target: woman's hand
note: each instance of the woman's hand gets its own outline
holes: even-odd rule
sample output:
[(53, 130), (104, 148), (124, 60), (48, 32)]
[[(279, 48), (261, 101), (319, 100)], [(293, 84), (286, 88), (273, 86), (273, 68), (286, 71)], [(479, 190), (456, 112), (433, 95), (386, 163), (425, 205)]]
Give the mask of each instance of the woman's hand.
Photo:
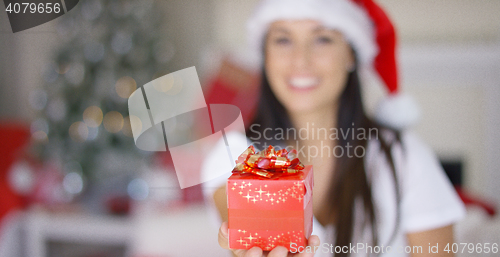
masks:
[[(235, 256), (240, 257), (260, 257), (264, 256), (271, 257), (313, 257), (314, 253), (297, 253), (293, 254), (288, 252), (286, 248), (282, 246), (278, 246), (269, 252), (265, 252), (258, 247), (254, 247), (248, 250), (238, 249), (229, 249), (228, 236), (228, 222), (223, 222), (219, 230), (218, 240), (221, 247), (225, 249), (231, 250)], [(314, 249), (320, 245), (320, 241), (317, 235), (312, 235), (308, 241), (308, 246)]]

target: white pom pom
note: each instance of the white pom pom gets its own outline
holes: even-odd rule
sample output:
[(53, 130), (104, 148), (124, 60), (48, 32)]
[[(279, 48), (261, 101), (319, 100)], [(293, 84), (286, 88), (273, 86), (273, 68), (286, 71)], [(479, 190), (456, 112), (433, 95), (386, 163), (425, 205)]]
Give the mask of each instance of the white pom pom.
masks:
[(420, 110), (417, 103), (410, 95), (400, 93), (395, 95), (390, 95), (385, 99), (380, 102), (375, 113), (375, 119), (381, 124), (394, 129), (398, 130), (402, 130), (410, 127), (414, 125), (419, 121), (420, 117)]

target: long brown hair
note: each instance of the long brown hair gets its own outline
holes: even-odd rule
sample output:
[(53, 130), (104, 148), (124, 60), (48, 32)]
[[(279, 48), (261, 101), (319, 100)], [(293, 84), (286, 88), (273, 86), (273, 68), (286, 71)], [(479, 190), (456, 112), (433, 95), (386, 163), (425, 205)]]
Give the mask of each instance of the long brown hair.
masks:
[[(372, 235), (372, 245), (377, 245), (378, 241), (376, 216), (376, 207), (373, 200), (371, 185), (366, 175), (364, 156), (360, 157), (353, 156), (349, 157), (345, 153), (336, 160), (334, 176), (331, 182), (331, 189), (328, 195), (328, 212), (331, 222), (335, 225), (336, 237), (335, 246), (347, 246), (353, 241), (355, 202), (360, 200), (363, 206), (365, 221), (371, 227)], [(251, 125), (253, 126), (247, 133), (248, 137), (259, 145), (283, 145), (277, 139), (266, 140), (260, 136), (267, 127), (275, 131), (279, 129), (286, 131), (293, 126), (284, 107), (278, 100), (272, 91), (266, 75), (265, 69), (262, 70), (262, 77), (261, 90), (257, 113)], [(340, 97), (337, 125), (337, 129), (346, 131), (353, 128), (353, 124), (368, 131), (390, 130), (378, 124), (369, 118), (364, 111), (359, 79), (356, 69), (349, 74), (345, 88)], [(393, 159), (391, 153), (391, 145), (377, 134), (381, 147), (381, 151), (385, 154), (395, 180), (396, 195), (398, 210), (396, 225), (392, 237), (396, 234), (399, 224), (399, 188)], [(355, 137), (339, 137), (338, 145), (346, 148), (349, 144), (353, 150), (358, 146), (366, 148), (368, 141), (366, 136), (361, 138)], [(396, 142), (399, 142), (399, 132), (391, 130), (396, 135)], [(335, 256), (349, 256), (349, 254), (341, 253)]]

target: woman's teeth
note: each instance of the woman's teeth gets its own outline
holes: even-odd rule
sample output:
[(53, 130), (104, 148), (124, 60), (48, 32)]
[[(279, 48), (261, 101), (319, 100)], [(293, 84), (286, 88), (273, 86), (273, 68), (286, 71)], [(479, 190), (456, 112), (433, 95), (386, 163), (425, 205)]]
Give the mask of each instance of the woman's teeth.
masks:
[(309, 88), (314, 86), (318, 84), (318, 79), (316, 78), (294, 78), (290, 80), (290, 83), (292, 87), (304, 89), (305, 88)]

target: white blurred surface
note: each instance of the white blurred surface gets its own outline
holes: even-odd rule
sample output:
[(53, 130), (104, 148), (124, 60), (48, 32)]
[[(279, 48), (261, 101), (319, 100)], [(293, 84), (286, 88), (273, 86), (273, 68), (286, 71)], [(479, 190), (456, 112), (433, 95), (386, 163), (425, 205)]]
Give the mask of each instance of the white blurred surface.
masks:
[(171, 211), (168, 215), (152, 214), (137, 218), (136, 229), (131, 246), (132, 252), (131, 256), (158, 256), (181, 257), (218, 256), (231, 256), (228, 251), (219, 247), (217, 239), (218, 231), (218, 227), (215, 227), (207, 212), (206, 207), (202, 205), (193, 205), (180, 210)]

